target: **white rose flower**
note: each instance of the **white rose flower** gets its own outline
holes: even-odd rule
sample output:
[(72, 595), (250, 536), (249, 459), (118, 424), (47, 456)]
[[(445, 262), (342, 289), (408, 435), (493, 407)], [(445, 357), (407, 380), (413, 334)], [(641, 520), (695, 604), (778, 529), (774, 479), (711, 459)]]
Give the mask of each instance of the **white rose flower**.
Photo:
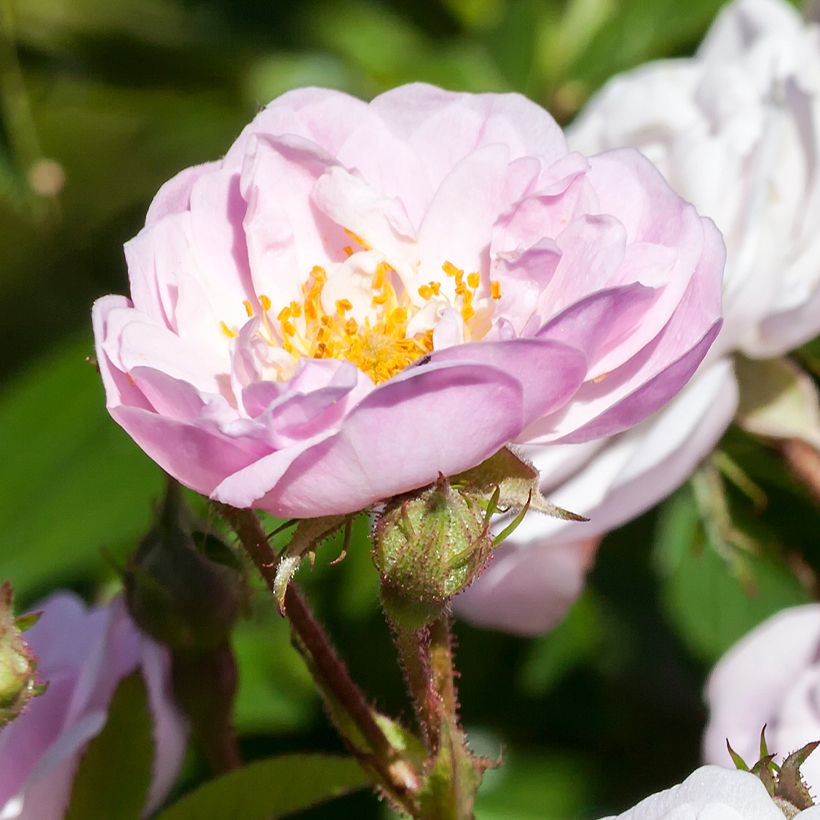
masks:
[[(765, 723), (768, 748), (780, 759), (809, 743), (820, 739), (820, 604), (810, 604), (781, 611), (755, 628), (731, 648), (716, 665), (708, 681), (706, 693), (710, 716), (704, 739), (704, 757), (707, 762), (729, 765), (726, 741), (747, 761), (756, 760), (760, 732)], [(820, 795), (820, 751), (809, 756), (801, 769), (806, 784), (815, 796)]]
[(724, 283), (724, 327), (705, 362), (688, 386), (662, 412), (625, 434), (586, 444), (522, 450), (541, 471), (543, 493), (558, 505), (591, 518), (590, 523), (573, 523), (530, 514), (477, 583), (458, 600), (456, 609), (473, 623), (525, 634), (537, 633), (554, 626), (580, 591), (591, 559), (590, 541), (648, 509), (682, 484), (712, 449), (735, 416), (756, 434), (798, 439), (820, 449), (820, 413), (815, 385), (789, 362), (776, 358), (818, 334), (820, 321), (820, 26), (805, 23), (785, 0), (738, 0), (724, 7), (694, 58), (652, 62), (611, 80), (588, 104), (569, 133), (571, 147), (589, 154), (618, 146), (636, 146), (652, 159), (679, 193), (716, 221), (726, 239), (728, 255)]

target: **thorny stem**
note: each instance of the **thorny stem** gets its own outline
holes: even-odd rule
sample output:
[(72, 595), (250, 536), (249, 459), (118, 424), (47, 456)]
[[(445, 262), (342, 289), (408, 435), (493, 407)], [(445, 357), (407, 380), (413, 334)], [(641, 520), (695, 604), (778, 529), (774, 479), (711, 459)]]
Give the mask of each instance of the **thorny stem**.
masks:
[[(295, 584), (291, 583), (288, 587), (285, 598), (286, 612), (296, 639), (296, 645), (305, 656), (321, 690), (344, 710), (372, 751), (372, 755), (366, 755), (345, 737), (351, 750), (368, 770), (375, 772), (390, 795), (406, 810), (412, 813), (413, 792), (418, 786), (418, 776), (411, 764), (405, 760), (390, 742), (376, 721), (364, 695), (352, 679), (347, 668)], [(276, 574), (277, 558), (257, 517), (253, 512), (220, 505), (218, 510), (236, 533), (243, 547), (272, 591)]]
[(453, 645), (451, 625), (451, 617), (448, 612), (444, 612), (429, 626), (429, 655), (433, 686), (440, 700), (444, 713), (452, 718), (454, 726), (458, 724), (458, 700), (455, 679), (456, 674), (453, 663)]
[(396, 624), (392, 625), (393, 635), (416, 716), (429, 751), (434, 754), (438, 748), (440, 731), (443, 720), (449, 719), (452, 725), (458, 725), (458, 707), (453, 660), (450, 617), (448, 613), (444, 612), (426, 628), (415, 631), (403, 629)]
[(402, 629), (391, 623), (392, 633), (407, 687), (424, 741), (429, 751), (433, 751), (437, 745), (439, 729), (438, 718), (440, 712), (438, 698), (432, 685), (427, 630), (411, 631)]

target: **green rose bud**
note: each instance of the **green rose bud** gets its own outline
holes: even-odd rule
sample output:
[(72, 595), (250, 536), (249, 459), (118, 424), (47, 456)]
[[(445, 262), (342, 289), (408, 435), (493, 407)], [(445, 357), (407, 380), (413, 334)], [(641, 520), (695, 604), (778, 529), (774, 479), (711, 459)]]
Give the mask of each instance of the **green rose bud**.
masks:
[(411, 630), (420, 629), (438, 616), (448, 601), (472, 583), (485, 564), (494, 546), (487, 519), (486, 502), (480, 495), (453, 486), (442, 476), (434, 485), (414, 493), (391, 499), (375, 526), (373, 538), (373, 558), (381, 577), (381, 595), (385, 612), (398, 627)]
[(7, 581), (0, 585), (0, 727), (4, 726), (20, 715), (32, 699), (45, 691), (45, 686), (38, 683), (36, 675), (37, 667), (37, 660), (22, 636), (23, 632), (37, 621), (37, 616), (27, 616), (15, 618), (13, 611), (13, 589)]

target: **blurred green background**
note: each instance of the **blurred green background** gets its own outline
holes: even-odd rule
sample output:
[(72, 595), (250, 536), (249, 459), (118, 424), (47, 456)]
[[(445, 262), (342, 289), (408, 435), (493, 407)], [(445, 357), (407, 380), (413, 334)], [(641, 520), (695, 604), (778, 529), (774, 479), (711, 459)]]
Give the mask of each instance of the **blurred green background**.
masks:
[[(0, 358), (0, 578), (10, 577), (24, 606), (58, 586), (71, 586), (93, 600), (116, 583), (116, 567), (146, 528), (163, 477), (107, 417), (96, 372), (84, 359), (92, 353), (88, 311), (95, 296), (127, 290), (121, 244), (140, 229), (149, 200), (161, 183), (183, 167), (220, 156), (259, 106), (291, 87), (318, 83), (368, 97), (404, 81), (425, 80), (458, 90), (521, 90), (567, 123), (593, 90), (614, 73), (649, 59), (690, 54), (721, 4), (718, 0), (444, 0), (312, 0), (290, 3), (256, 0), (0, 0), (0, 324), (4, 341)], [(586, 592), (557, 631), (532, 641), (458, 626), (463, 715), (477, 751), (504, 755), (505, 766), (487, 777), (478, 805), (479, 818), (593, 818), (625, 808), (646, 794), (677, 781), (697, 765), (703, 721), (702, 684), (711, 664), (735, 639), (774, 610), (812, 598), (818, 557), (812, 502), (791, 480), (775, 454), (736, 430), (722, 444), (766, 495), (765, 511), (730, 486), (726, 498), (744, 540), (709, 526), (691, 488), (684, 488), (663, 507), (606, 539)], [(339, 750), (284, 626), (262, 595), (236, 637), (242, 679), (236, 719), (247, 759), (282, 751)], [(327, 567), (332, 547), (301, 577), (358, 677), (384, 708), (410, 714), (377, 605), (376, 582), (361, 528), (358, 546), (339, 567)], [(385, 809), (365, 793), (307, 813), (306, 817), (381, 817)], [(191, 755), (179, 789), (202, 777), (201, 762)]]

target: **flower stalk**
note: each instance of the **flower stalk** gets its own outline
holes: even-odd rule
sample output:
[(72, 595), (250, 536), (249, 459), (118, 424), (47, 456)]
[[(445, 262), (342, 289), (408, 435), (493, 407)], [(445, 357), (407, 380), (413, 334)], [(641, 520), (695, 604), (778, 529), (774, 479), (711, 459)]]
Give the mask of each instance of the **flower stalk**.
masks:
[[(388, 737), (363, 693), (353, 680), (347, 667), (338, 654), (329, 637), (313, 614), (305, 598), (294, 584), (290, 582), (284, 595), (284, 612), (292, 628), (295, 646), (302, 654), (324, 699), (330, 717), (348, 747), (364, 768), (373, 775), (377, 785), (398, 808), (417, 817), (415, 794), (420, 779), (414, 763)], [(256, 515), (251, 511), (219, 505), (219, 512), (235, 532), (241, 544), (273, 593), (275, 587), (278, 560)]]

